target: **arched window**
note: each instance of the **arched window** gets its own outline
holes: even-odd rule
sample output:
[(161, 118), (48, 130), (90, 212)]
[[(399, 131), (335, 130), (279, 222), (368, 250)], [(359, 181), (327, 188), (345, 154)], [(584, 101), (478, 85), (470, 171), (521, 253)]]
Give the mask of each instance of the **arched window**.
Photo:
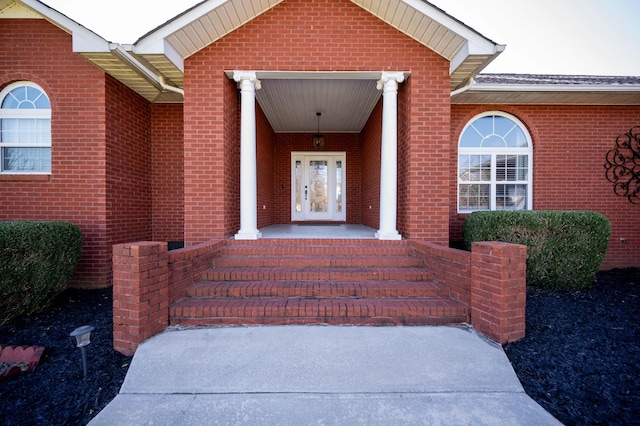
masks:
[(475, 117), (467, 124), (461, 134), (458, 147), (458, 212), (464, 213), (481, 210), (530, 210), (532, 206), (532, 145), (530, 136), (525, 127), (517, 118), (502, 112), (486, 112)]
[(0, 92), (0, 173), (51, 173), (51, 108), (49, 99), (43, 90), (34, 83), (22, 81), (10, 85)]

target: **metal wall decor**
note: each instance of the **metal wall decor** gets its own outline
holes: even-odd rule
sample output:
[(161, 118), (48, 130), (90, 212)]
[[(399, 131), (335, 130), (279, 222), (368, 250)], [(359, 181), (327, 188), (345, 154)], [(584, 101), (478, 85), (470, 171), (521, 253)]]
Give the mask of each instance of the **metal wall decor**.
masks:
[(605, 167), (607, 180), (612, 183), (615, 194), (625, 197), (633, 204), (640, 204), (640, 126), (634, 126), (626, 133), (619, 135), (616, 139), (616, 147), (607, 152)]

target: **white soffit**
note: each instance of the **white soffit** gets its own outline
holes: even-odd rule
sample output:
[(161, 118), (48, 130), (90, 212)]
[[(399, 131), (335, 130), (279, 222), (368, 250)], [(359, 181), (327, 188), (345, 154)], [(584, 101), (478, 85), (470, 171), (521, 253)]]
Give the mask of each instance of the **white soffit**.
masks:
[[(309, 133), (318, 131), (318, 119), (315, 113), (320, 112), (320, 133), (359, 133), (366, 123), (373, 109), (381, 97), (381, 91), (377, 89), (377, 81), (380, 77), (380, 72), (275, 72), (263, 71), (256, 73), (261, 82), (261, 89), (256, 91), (256, 98), (275, 132)], [(410, 75), (405, 72), (405, 79)], [(226, 72), (229, 77), (233, 73)]]
[(109, 43), (103, 38), (54, 9), (37, 0), (0, 0), (0, 18), (41, 18), (46, 20), (73, 36), (73, 51), (80, 53), (84, 51), (103, 52), (109, 52)]
[(36, 12), (19, 3), (15, 2), (15, 0), (0, 0), (0, 19), (40, 19), (43, 17)]
[[(137, 67), (132, 67), (130, 61), (124, 60), (122, 55), (117, 53), (115, 47), (120, 45), (110, 43), (95, 33), (54, 9), (37, 0), (0, 0), (0, 19), (44, 19), (71, 35), (72, 39), (72, 51), (80, 55), (118, 80), (148, 100), (154, 102), (182, 102), (182, 96), (174, 92), (167, 93), (160, 89), (157, 78), (150, 69), (146, 75)], [(182, 81), (182, 73), (179, 80)]]
[(451, 91), (461, 86), (485, 67), (504, 50), (505, 45), (498, 45), (436, 7), (422, 0), (350, 0), (388, 24), (432, 50), (451, 62), (450, 70), (451, 80)]
[(162, 69), (168, 72), (184, 72), (183, 60), (250, 21), (285, 0), (210, 0), (202, 2), (144, 36), (134, 43), (133, 53), (142, 58), (158, 69)]

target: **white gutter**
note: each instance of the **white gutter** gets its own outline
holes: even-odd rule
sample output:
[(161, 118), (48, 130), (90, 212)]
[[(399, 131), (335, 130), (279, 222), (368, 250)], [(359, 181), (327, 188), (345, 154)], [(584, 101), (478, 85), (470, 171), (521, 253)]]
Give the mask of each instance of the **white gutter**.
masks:
[(115, 43), (111, 43), (109, 47), (112, 53), (130, 66), (139, 74), (162, 92), (167, 91), (178, 93), (184, 96), (184, 90), (177, 87), (166, 84), (163, 76), (159, 76), (154, 73), (127, 51), (121, 44)]
[(452, 97), (456, 95), (464, 92), (468, 90), (474, 85), (474, 80), (472, 76), (468, 81), (466, 85), (453, 91), (450, 93), (450, 97)]

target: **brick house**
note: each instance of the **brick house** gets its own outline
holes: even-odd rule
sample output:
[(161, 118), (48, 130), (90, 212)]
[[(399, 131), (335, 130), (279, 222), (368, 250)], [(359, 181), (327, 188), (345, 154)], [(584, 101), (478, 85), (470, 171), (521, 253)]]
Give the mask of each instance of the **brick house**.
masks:
[[(425, 241), (445, 246), (462, 239), (461, 225), (468, 212), (480, 209), (539, 209), (596, 210), (606, 215), (612, 223), (612, 240), (602, 268), (640, 266), (640, 227), (638, 206), (615, 194), (602, 166), (617, 137), (640, 125), (640, 77), (601, 77), (480, 74), (483, 69), (505, 49), (427, 2), (418, 0), (369, 1), (357, 0), (211, 0), (200, 3), (129, 45), (113, 44), (37, 0), (0, 0), (0, 95), (2, 128), (0, 186), (0, 220), (25, 219), (67, 220), (79, 225), (85, 237), (84, 252), (74, 285), (98, 288), (112, 284), (112, 246), (133, 241), (163, 241), (189, 248), (213, 239), (260, 240), (262, 229), (275, 224), (308, 223), (362, 224), (375, 229), (377, 239)], [(20, 134), (38, 135), (34, 140), (21, 139)], [(21, 102), (34, 108), (20, 109)]]

